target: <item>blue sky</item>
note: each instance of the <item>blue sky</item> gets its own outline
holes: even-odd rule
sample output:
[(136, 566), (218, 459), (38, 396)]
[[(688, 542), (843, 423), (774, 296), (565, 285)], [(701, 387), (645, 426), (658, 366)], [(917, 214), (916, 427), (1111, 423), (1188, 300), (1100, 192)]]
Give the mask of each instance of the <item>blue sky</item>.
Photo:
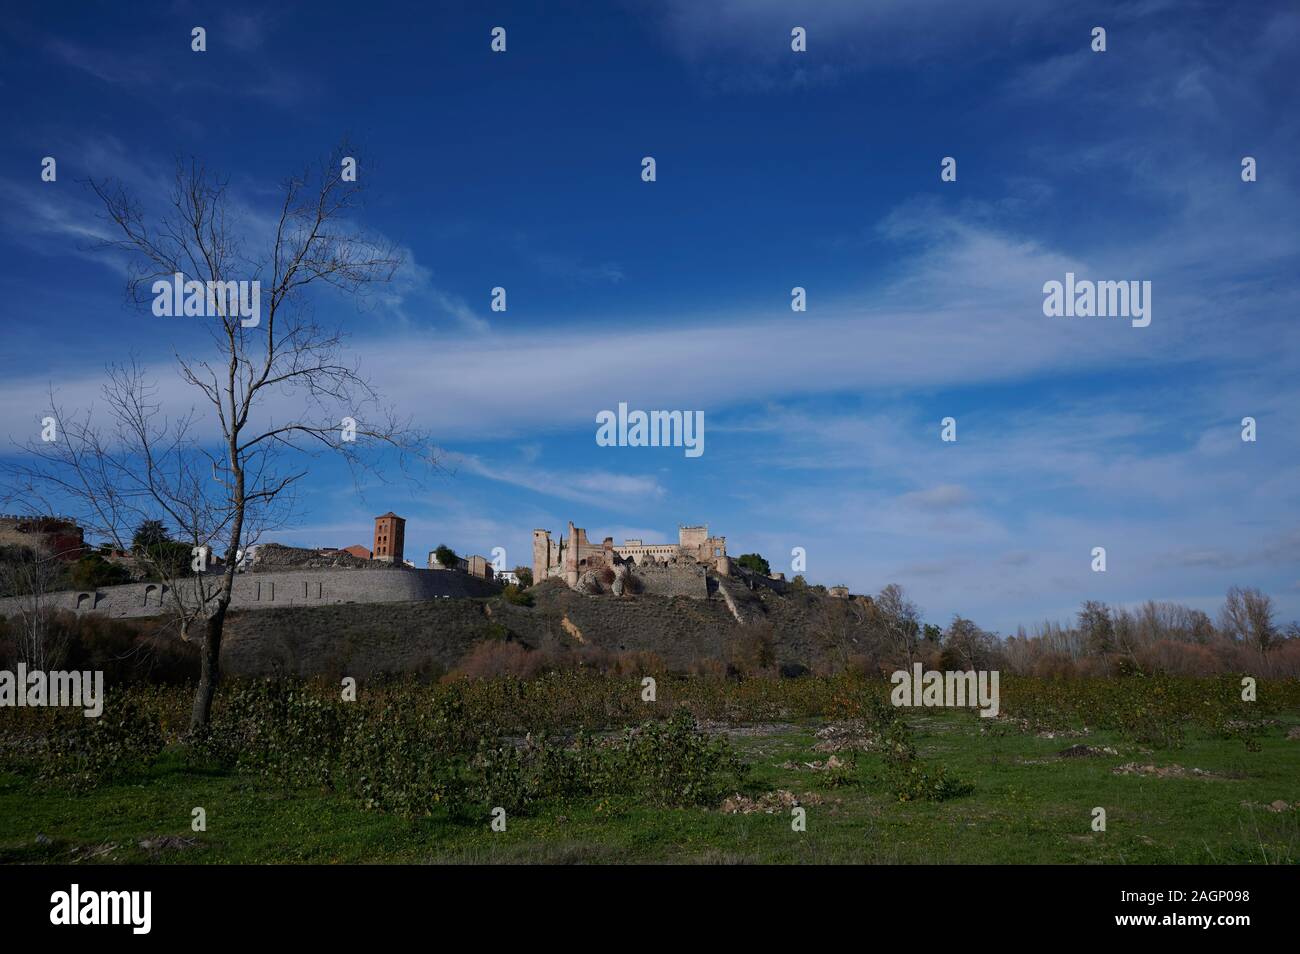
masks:
[[(441, 4), (139, 4), (11, 4), (0, 29), (0, 289), (5, 294), (2, 429), (22, 440), (36, 427), (50, 383), (69, 407), (92, 401), (107, 362), (136, 354), (149, 364), (170, 408), (193, 403), (168, 356), (206, 341), (196, 328), (125, 307), (121, 261), (88, 246), (105, 229), (79, 178), (117, 176), (152, 203), (176, 156), (194, 155), (229, 175), (233, 195), (253, 223), (273, 209), (277, 182), (349, 136), (369, 195), (360, 222), (402, 246), (408, 262), (392, 284), (362, 304), (321, 296), (318, 315), (347, 329), (351, 347), (387, 397), (437, 437), (450, 472), (427, 486), (369, 483), (361, 499), (341, 469), (319, 460), (286, 543), (369, 546), (372, 516), (391, 509), (407, 517), (407, 555), (418, 562), (436, 544), (528, 562), (531, 529), (576, 522), (592, 535), (672, 540), (678, 523), (708, 522), (735, 553), (757, 550), (788, 573), (792, 547), (806, 549), (808, 578), (868, 593), (898, 581), (938, 623), (958, 612), (999, 631), (1070, 616), (1081, 600), (1179, 600), (1213, 612), (1230, 584), (1257, 585), (1274, 595), (1283, 621), (1300, 617), (1300, 451), (1297, 435), (1300, 114), (1295, 108), (1300, 16), (1293, 4), (949, 2), (668, 1), (642, 4)], [(594, 415), (623, 401), (635, 408), (704, 410), (707, 451), (695, 460), (672, 448), (598, 448)], [(1152, 281), (1152, 323), (1044, 317), (1042, 285), (1070, 271), (1091, 279)], [(807, 27), (808, 53), (790, 52), (791, 27)], [(58, 158), (58, 182), (40, 182), (41, 157)], [(208, 52), (190, 52), (190, 28), (208, 29)], [(941, 418), (957, 418), (958, 442), (939, 441)], [(507, 52), (489, 51), (491, 27), (507, 28)], [(1092, 547), (1107, 547), (1107, 573), (1090, 572)], [(507, 288), (508, 312), (489, 310), (490, 289)], [(1257, 158), (1258, 182), (1241, 182), (1241, 157)], [(1258, 441), (1240, 441), (1241, 417), (1257, 418)], [(940, 182), (942, 157), (957, 158), (957, 182)], [(808, 312), (789, 309), (794, 285), (807, 288)], [(1092, 27), (1107, 28), (1107, 52), (1090, 51)], [(645, 155), (657, 158), (657, 182), (640, 181)]]

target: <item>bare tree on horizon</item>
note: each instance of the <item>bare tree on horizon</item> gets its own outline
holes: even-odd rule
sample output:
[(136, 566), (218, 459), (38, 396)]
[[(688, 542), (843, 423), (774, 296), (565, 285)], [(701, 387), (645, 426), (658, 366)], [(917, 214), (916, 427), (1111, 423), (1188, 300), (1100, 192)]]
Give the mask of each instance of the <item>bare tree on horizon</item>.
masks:
[(198, 161), (178, 162), (164, 213), (148, 215), (123, 185), (116, 180), (88, 181), (117, 237), (97, 246), (128, 255), (127, 297), (138, 306), (155, 299), (154, 284), (180, 275), (201, 283), (260, 282), (259, 321), (247, 325), (220, 294), (206, 297), (216, 314), (194, 320), (208, 322), (214, 351), (201, 357), (173, 356), (181, 378), (206, 410), (167, 414), (145, 371), (135, 363), (110, 367), (102, 391), (112, 425), (104, 429), (87, 410), (82, 416), (55, 414), (61, 430), (56, 441), (29, 441), (17, 463), (5, 467), (13, 481), (4, 498), (27, 501), (50, 499), (75, 507), (84, 526), (122, 547), (141, 519), (165, 518), (192, 546), (224, 550), (224, 563), (185, 596), (185, 587), (173, 587), (174, 611), (183, 628), (202, 623), (201, 671), (190, 720), (191, 732), (207, 725), (220, 675), (220, 649), (239, 558), (263, 530), (283, 523), (312, 457), (326, 451), (340, 454), (354, 473), (372, 468), (359, 451), (394, 452), (404, 468), (409, 459), (436, 465), (435, 451), (426, 436), (397, 419), (356, 365), (343, 354), (344, 334), (321, 327), (312, 316), (308, 291), (326, 285), (357, 299), (370, 285), (390, 281), (403, 259), (394, 245), (369, 238), (347, 219), (356, 206), (361, 186), (343, 173), (346, 147), (339, 147), (323, 164), (285, 180), (263, 253), (249, 257), (244, 251), (258, 237), (249, 215), (230, 198), (226, 181), (215, 178)]

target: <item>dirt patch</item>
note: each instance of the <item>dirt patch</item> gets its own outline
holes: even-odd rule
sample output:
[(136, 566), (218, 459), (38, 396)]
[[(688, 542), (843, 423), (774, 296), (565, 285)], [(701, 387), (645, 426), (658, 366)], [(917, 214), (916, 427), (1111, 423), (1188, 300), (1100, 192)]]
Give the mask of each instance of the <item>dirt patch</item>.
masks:
[(814, 751), (826, 753), (850, 750), (866, 752), (872, 751), (876, 745), (876, 737), (862, 720), (855, 720), (843, 723), (831, 723), (816, 732), (816, 736), (820, 741), (813, 746)]
[(1153, 764), (1143, 764), (1132, 762), (1113, 768), (1113, 774), (1120, 775), (1135, 775), (1145, 777), (1172, 778), (1213, 778), (1222, 777), (1215, 773), (1197, 768), (1188, 769), (1180, 765), (1157, 766)]
[(1274, 813), (1282, 813), (1290, 811), (1300, 811), (1300, 801), (1293, 804), (1281, 799), (1278, 799), (1266, 805), (1248, 801), (1242, 801), (1240, 806), (1254, 809), (1261, 808)]
[(803, 762), (787, 761), (780, 767), (791, 770), (799, 770), (806, 769), (814, 771), (829, 771), (848, 767), (849, 763), (839, 758), (835, 755), (831, 755), (828, 759), (811, 762)]
[(103, 843), (96, 845), (83, 845), (74, 847), (68, 854), (68, 863), (75, 864), (93, 860), (107, 861), (112, 859), (121, 846), (117, 843)]
[(1049, 729), (1041, 728), (1042, 723), (1035, 723), (1026, 718), (1001, 714), (993, 720), (981, 720), (980, 734), (998, 733), (1008, 729), (1027, 734), (1033, 733), (1036, 737), (1046, 739), (1060, 739), (1085, 737), (1091, 734), (1087, 727), (1080, 729)]
[(1101, 757), (1111, 755), (1119, 755), (1119, 751), (1109, 746), (1095, 747), (1084, 744), (1075, 744), (1057, 753), (1059, 758)]
[(817, 793), (806, 792), (801, 795), (782, 789), (764, 794), (755, 799), (738, 793), (726, 798), (720, 807), (720, 811), (725, 814), (742, 814), (746, 815), (758, 813), (771, 814), (784, 813), (795, 807), (811, 807), (824, 804), (827, 800)]
[(139, 842), (139, 847), (154, 856), (166, 851), (180, 851), (200, 847), (198, 839), (181, 836), (171, 835), (161, 835), (151, 838), (144, 839)]
[(579, 627), (571, 621), (567, 615), (564, 615), (561, 620), (561, 625), (564, 631), (576, 640), (579, 644), (585, 644), (586, 641)]
[(712, 735), (717, 734), (724, 735), (735, 738), (740, 737), (765, 737), (789, 733), (798, 729), (795, 725), (787, 723), (757, 723), (746, 725), (734, 725), (724, 722), (702, 720), (697, 724), (700, 730)]

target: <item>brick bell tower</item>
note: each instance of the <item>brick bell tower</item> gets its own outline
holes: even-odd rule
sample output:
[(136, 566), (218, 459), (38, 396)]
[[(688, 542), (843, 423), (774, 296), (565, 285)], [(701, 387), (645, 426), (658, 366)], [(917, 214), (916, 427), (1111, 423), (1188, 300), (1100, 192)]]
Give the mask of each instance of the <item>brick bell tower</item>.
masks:
[(375, 518), (373, 553), (373, 559), (402, 565), (404, 554), (404, 534), (405, 520), (391, 511)]

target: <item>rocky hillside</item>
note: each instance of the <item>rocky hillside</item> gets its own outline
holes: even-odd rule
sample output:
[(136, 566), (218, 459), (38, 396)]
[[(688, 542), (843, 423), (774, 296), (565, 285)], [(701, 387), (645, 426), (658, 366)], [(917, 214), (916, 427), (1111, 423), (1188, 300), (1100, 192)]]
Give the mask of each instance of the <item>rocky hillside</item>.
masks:
[(641, 594), (634, 596), (588, 595), (572, 591), (556, 580), (530, 589), (534, 606), (515, 605), (498, 596), (488, 599), (442, 599), (420, 602), (280, 608), (232, 614), (222, 660), (228, 672), (239, 674), (370, 675), (409, 672), (435, 674), (453, 670), (478, 642), (489, 641), (515, 643), (529, 650), (557, 653), (653, 653), (670, 669), (683, 671), (724, 665), (735, 657), (761, 651), (790, 675), (812, 666), (825, 648), (827, 635), (843, 637), (868, 601), (836, 599), (812, 590), (784, 591), (740, 578), (710, 577), (708, 599)]

